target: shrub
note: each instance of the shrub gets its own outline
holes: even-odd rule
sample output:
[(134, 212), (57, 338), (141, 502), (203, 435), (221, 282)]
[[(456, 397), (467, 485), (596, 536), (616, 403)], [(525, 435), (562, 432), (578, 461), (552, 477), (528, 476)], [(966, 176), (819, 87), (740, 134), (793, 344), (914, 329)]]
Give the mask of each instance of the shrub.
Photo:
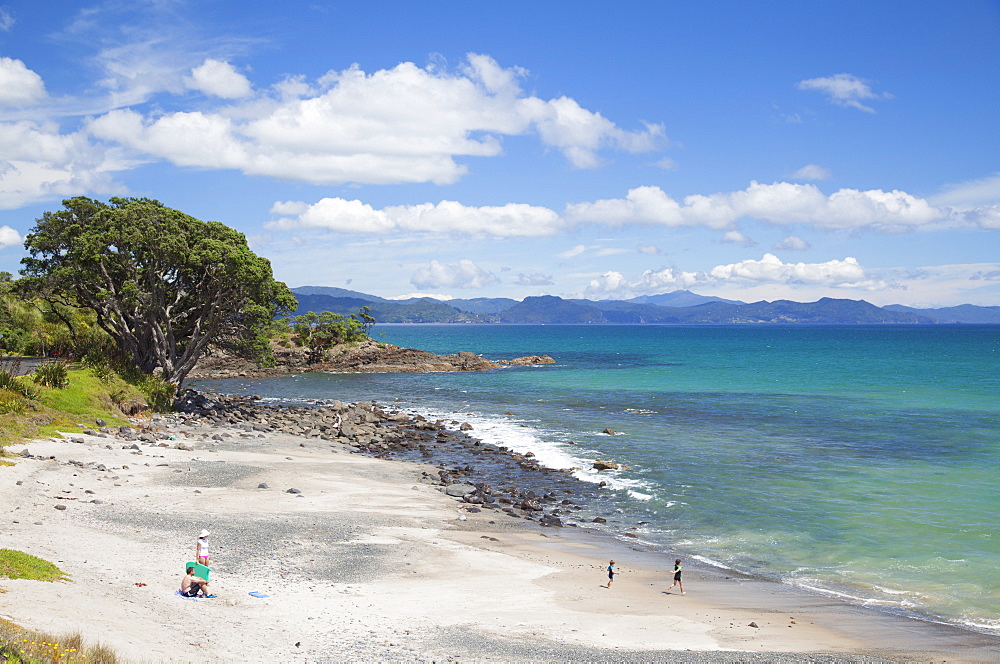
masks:
[(0, 368), (0, 389), (4, 389), (19, 394), (25, 398), (33, 400), (38, 398), (38, 391), (26, 383), (18, 377), (14, 376), (9, 372)]
[(60, 389), (68, 386), (68, 370), (66, 362), (53, 362), (40, 365), (33, 373), (33, 379), (35, 383), (54, 388)]
[(82, 358), (81, 363), (84, 367), (89, 368), (98, 379), (105, 383), (109, 383), (116, 374), (110, 362), (104, 357), (97, 353), (89, 353)]
[(7, 397), (0, 396), (0, 415), (5, 414), (22, 415), (27, 412), (27, 404), (22, 397), (16, 395), (12, 395)]

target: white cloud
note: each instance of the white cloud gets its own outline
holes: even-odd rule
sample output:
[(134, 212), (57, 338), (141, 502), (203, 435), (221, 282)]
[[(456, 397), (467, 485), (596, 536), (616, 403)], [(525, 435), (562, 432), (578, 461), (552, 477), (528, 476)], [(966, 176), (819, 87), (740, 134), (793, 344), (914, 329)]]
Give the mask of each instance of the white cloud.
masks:
[(980, 207), (963, 213), (962, 216), (966, 221), (974, 224), (985, 230), (1000, 230), (1000, 204)]
[(458, 263), (446, 264), (433, 260), (429, 266), (418, 269), (411, 278), (411, 283), (418, 288), (481, 288), (500, 281), (495, 274), (485, 271), (469, 259), (462, 259)]
[(551, 285), (554, 283), (551, 275), (547, 275), (540, 273), (535, 273), (529, 274), (519, 273), (518, 277), (514, 283), (523, 286), (544, 286)]
[(706, 272), (698, 271), (692, 272), (671, 268), (645, 271), (634, 279), (628, 279), (620, 272), (610, 271), (589, 282), (584, 291), (587, 296), (598, 296), (624, 299), (640, 295), (654, 294), (696, 287), (704, 289), (719, 288), (731, 285), (743, 288), (752, 288), (762, 284), (796, 287), (811, 286), (872, 291), (894, 288), (892, 284), (868, 274), (855, 258), (851, 257), (819, 263), (784, 263), (772, 254), (766, 254), (759, 260), (747, 260), (732, 264), (715, 266)]
[(420, 292), (414, 292), (406, 294), (387, 297), (388, 300), (403, 300), (419, 298), (429, 298), (444, 301), (455, 299), (454, 297), (450, 295), (430, 293)]
[(312, 205), (300, 202), (283, 202), (272, 205), (271, 213), (282, 217), (265, 224), (267, 229), (282, 230), (297, 228), (321, 228), (346, 233), (368, 233), (383, 234), (400, 231), (467, 234), (481, 236), (506, 237), (536, 237), (552, 235), (562, 227), (562, 221), (554, 211), (541, 207), (513, 203), (502, 206), (469, 207), (453, 201), (403, 206), (391, 206), (378, 210), (360, 201), (337, 198), (325, 198)]
[[(268, 230), (325, 229), (341, 233), (388, 234), (402, 231), (494, 237), (548, 237), (588, 222), (616, 228), (628, 225), (677, 227), (690, 226), (726, 231), (722, 241), (749, 246), (754, 242), (734, 227), (740, 219), (751, 218), (778, 225), (802, 225), (824, 230), (847, 230), (866, 229), (890, 234), (922, 227), (942, 227), (948, 224), (974, 224), (986, 229), (1000, 229), (999, 209), (993, 205), (962, 211), (934, 207), (925, 200), (900, 191), (841, 189), (827, 196), (813, 185), (779, 182), (769, 185), (752, 182), (746, 189), (727, 193), (689, 195), (680, 203), (656, 186), (645, 186), (630, 190), (624, 199), (608, 199), (567, 205), (563, 216), (546, 207), (514, 203), (498, 206), (470, 207), (454, 201), (375, 208), (359, 200), (325, 198), (313, 204), (297, 201), (275, 202), (270, 213), (277, 218), (265, 224)], [(201, 126), (204, 139), (181, 149), (189, 151), (201, 150), (221, 164), (240, 157), (223, 152), (225, 142), (211, 140), (225, 128), (211, 128), (207, 117), (188, 113), (183, 120), (190, 126)], [(140, 121), (128, 110), (109, 114), (117, 119), (106, 131), (129, 131), (127, 123)], [(557, 255), (568, 259), (592, 248), (608, 255), (624, 251), (579, 245)], [(150, 140), (163, 141), (163, 149), (172, 149), (167, 136), (150, 136)], [(639, 245), (637, 251), (657, 254), (657, 247)], [(778, 244), (779, 248), (800, 249), (802, 244)]]
[(776, 250), (783, 250), (800, 251), (809, 249), (811, 246), (807, 241), (800, 237), (793, 235), (784, 237), (780, 242), (775, 244), (773, 248)]
[[(578, 168), (598, 166), (598, 152), (606, 147), (634, 152), (656, 149), (663, 141), (663, 127), (648, 124), (642, 131), (627, 132), (599, 114), (586, 110), (567, 96), (548, 101), (523, 94), (516, 82), (525, 73), (519, 68), (503, 69), (489, 56), (471, 54), (460, 75), (405, 63), (369, 74), (356, 67), (327, 73), (312, 86), (295, 76), (273, 87), (274, 98), (252, 100), (216, 113), (206, 111), (170, 113), (158, 117), (142, 116), (129, 109), (95, 119), (91, 129), (97, 136), (184, 166), (236, 169), (248, 174), (319, 184), (363, 183), (376, 184), (428, 182), (454, 184), (468, 169), (454, 160), (459, 157), (492, 157), (501, 153), (500, 136), (535, 133), (545, 146), (558, 149)], [(206, 60), (189, 79), (189, 84), (230, 98), (249, 92), (249, 82), (225, 62)]]
[(6, 225), (3, 226), (0, 226), (0, 250), (15, 246), (22, 245), (23, 239), (16, 230)]
[(707, 276), (701, 272), (686, 272), (671, 268), (667, 268), (659, 270), (647, 270), (634, 280), (628, 280), (622, 273), (615, 271), (609, 271), (602, 274), (599, 278), (591, 280), (585, 288), (585, 295), (590, 296), (599, 296), (624, 299), (645, 294), (656, 294), (668, 291), (687, 289), (707, 281)]
[(707, 195), (696, 194), (685, 197), (682, 205), (656, 186), (643, 186), (630, 190), (624, 199), (608, 199), (568, 205), (565, 214), (568, 221), (575, 223), (593, 222), (613, 226), (632, 224), (673, 227), (686, 226), (700, 226), (720, 230), (731, 229), (740, 218), (749, 217), (781, 225), (799, 223), (830, 230), (864, 228), (885, 232), (894, 232), (942, 221), (947, 217), (947, 211), (935, 208), (925, 200), (900, 191), (841, 189), (826, 197), (816, 186), (779, 182), (768, 185), (753, 182), (745, 190)]
[(867, 83), (855, 76), (845, 73), (827, 77), (823, 77), (804, 80), (798, 83), (797, 87), (802, 90), (816, 90), (826, 94), (832, 102), (838, 105), (855, 108), (870, 113), (875, 113), (874, 109), (861, 103), (861, 100), (888, 98), (892, 97), (887, 93), (874, 93)]
[(721, 241), (725, 243), (735, 244), (746, 247), (752, 246), (757, 243), (738, 230), (733, 230), (724, 234)]
[(0, 209), (13, 209), (41, 200), (90, 192), (107, 194), (124, 193), (124, 187), (112, 180), (111, 173), (131, 168), (133, 164), (123, 161), (115, 150), (104, 150), (91, 144), (84, 133), (60, 134), (57, 124), (21, 121), (17, 122), (0, 123)]
[(790, 177), (797, 180), (812, 180), (821, 181), (831, 179), (832, 173), (829, 169), (813, 164), (809, 164), (792, 173)]
[(629, 190), (625, 199), (605, 199), (589, 202), (567, 205), (565, 216), (572, 220), (582, 222), (592, 222), (610, 226), (618, 226), (634, 223), (648, 225), (681, 226), (685, 224), (680, 205), (657, 186), (643, 186)]
[(878, 289), (885, 288), (885, 283), (868, 277), (864, 269), (855, 258), (849, 257), (842, 260), (833, 260), (821, 263), (784, 263), (775, 255), (768, 253), (763, 256), (761, 260), (747, 260), (732, 264), (716, 266), (710, 270), (709, 275), (716, 280), (752, 283), (820, 284), (830, 287)]
[(556, 255), (559, 257), (565, 259), (574, 257), (584, 253), (588, 248), (584, 245), (577, 245), (573, 247)]
[(644, 245), (640, 244), (636, 246), (636, 250), (640, 253), (651, 255), (658, 255), (662, 253), (660, 249), (653, 245)]
[(7, 32), (12, 28), (15, 22), (14, 16), (11, 13), (6, 7), (0, 7), (0, 31)]
[(576, 168), (594, 168), (601, 164), (596, 151), (605, 146), (614, 147), (632, 152), (640, 152), (655, 149), (664, 137), (663, 127), (659, 125), (646, 125), (646, 132), (624, 132), (598, 113), (593, 113), (583, 108), (574, 100), (564, 96), (546, 102), (535, 97), (519, 100), (518, 113), (536, 127), (544, 144), (559, 148)]
[(936, 205), (951, 206), (961, 208), (966, 208), (979, 205), (1000, 203), (1000, 172), (990, 176), (948, 186), (941, 194), (931, 197), (931, 201)]
[(21, 107), (30, 106), (42, 101), (47, 97), (43, 80), (37, 73), (27, 68), (21, 60), (14, 59), (7, 57), (0, 57), (0, 107)]
[(595, 256), (601, 257), (615, 255), (619, 255), (627, 253), (630, 253), (630, 250), (622, 248), (603, 248), (595, 251)]
[(252, 87), (250, 81), (229, 63), (209, 58), (205, 60), (203, 64), (192, 70), (191, 75), (184, 80), (189, 88), (198, 90), (206, 94), (226, 99), (236, 99), (252, 95)]

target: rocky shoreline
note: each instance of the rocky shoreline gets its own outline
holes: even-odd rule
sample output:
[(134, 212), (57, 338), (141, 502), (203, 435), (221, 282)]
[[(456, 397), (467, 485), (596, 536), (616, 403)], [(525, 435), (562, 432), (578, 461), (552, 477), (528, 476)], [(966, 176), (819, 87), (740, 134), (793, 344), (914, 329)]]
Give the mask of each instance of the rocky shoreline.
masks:
[[(430, 467), (421, 473), (421, 481), (460, 501), (464, 510), (470, 513), (489, 511), (555, 528), (610, 524), (621, 536), (637, 538), (619, 514), (608, 508), (609, 492), (604, 491), (605, 484), (582, 481), (571, 475), (574, 468), (552, 469), (539, 464), (532, 453), (519, 454), (506, 447), (483, 442), (474, 437), (471, 425), (457, 420), (429, 420), (422, 416), (372, 403), (319, 402), (305, 406), (259, 404), (259, 396), (230, 395), (187, 390), (174, 402), (178, 412), (133, 420), (133, 426), (108, 426), (100, 419), (93, 429), (83, 425), (80, 434), (112, 440), (134, 454), (154, 453), (156, 448), (167, 447), (191, 452), (205, 444), (239, 448), (253, 440), (279, 434), (301, 438), (300, 447), (328, 447), (331, 451), (358, 454), (374, 458), (413, 462)], [(617, 464), (595, 459), (594, 468), (615, 469)], [(85, 468), (85, 464), (70, 459), (64, 463)], [(19, 454), (24, 458), (34, 458), (26, 448)]]
[[(176, 402), (177, 414), (159, 418), (146, 436), (151, 437), (157, 428), (195, 425), (242, 430), (241, 436), (260, 437), (275, 433), (289, 434), (335, 449), (377, 458), (417, 462), (434, 468), (421, 474), (425, 483), (439, 486), (444, 493), (461, 500), (468, 511), (494, 510), (510, 517), (533, 521), (548, 527), (573, 527), (587, 523), (606, 524), (609, 518), (594, 514), (609, 497), (602, 494), (603, 484), (582, 481), (572, 475), (573, 468), (553, 469), (540, 465), (531, 453), (519, 454), (506, 447), (485, 443), (475, 438), (470, 424), (456, 420), (428, 420), (424, 416), (385, 406), (376, 402), (345, 404), (338, 401), (320, 402), (304, 406), (260, 404), (259, 396), (204, 394), (188, 389)], [(611, 469), (616, 465), (595, 461)]]
[(299, 348), (286, 348), (279, 345), (271, 346), (276, 361), (274, 367), (265, 367), (251, 361), (232, 357), (204, 356), (189, 376), (194, 379), (256, 378), (308, 372), (400, 373), (421, 372), (484, 371), (506, 367), (542, 364), (552, 364), (556, 361), (548, 355), (533, 355), (504, 360), (493, 361), (470, 352), (463, 351), (455, 354), (439, 355), (426, 351), (401, 347), (368, 339), (360, 343), (340, 344), (318, 353)]

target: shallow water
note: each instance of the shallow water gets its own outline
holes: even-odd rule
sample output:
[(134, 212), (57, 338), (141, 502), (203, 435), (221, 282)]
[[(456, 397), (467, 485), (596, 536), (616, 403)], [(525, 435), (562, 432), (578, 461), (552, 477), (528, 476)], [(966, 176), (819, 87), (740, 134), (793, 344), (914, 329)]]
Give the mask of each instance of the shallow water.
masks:
[[(213, 385), (218, 389), (258, 393), (271, 398), (314, 398), (393, 402), (472, 423), (478, 437), (522, 451), (533, 451), (545, 465), (580, 468), (575, 475), (590, 481), (607, 480), (616, 491), (614, 507), (643, 522), (642, 537), (712, 563), (911, 614), (1000, 632), (1000, 463), (1000, 326), (888, 326), (884, 327), (379, 325), (372, 334), (377, 340), (444, 353), (468, 350), (493, 358), (548, 353), (558, 364), (469, 374), (314, 374)], [(631, 465), (632, 470), (599, 475), (589, 467), (597, 457)], [(601, 434), (608, 426), (622, 435)]]

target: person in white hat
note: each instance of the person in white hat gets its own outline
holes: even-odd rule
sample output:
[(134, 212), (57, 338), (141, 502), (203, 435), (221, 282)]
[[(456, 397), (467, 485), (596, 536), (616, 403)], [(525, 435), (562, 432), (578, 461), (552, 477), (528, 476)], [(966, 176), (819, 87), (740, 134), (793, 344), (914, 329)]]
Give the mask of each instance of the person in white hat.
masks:
[(206, 530), (202, 530), (197, 540), (196, 551), (196, 561), (200, 564), (207, 566), (210, 566), (210, 553), (208, 539), (210, 533)]

